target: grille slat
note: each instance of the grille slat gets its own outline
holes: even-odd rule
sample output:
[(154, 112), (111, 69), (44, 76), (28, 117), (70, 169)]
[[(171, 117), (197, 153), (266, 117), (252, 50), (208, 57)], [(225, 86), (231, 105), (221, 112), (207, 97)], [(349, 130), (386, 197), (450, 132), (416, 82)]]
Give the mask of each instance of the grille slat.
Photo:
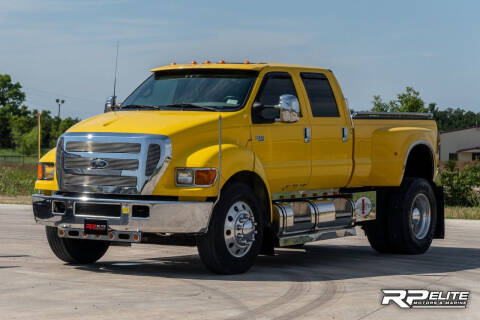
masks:
[(160, 146), (156, 144), (150, 144), (148, 150), (147, 160), (146, 167), (146, 173), (145, 171), (146, 176), (150, 176), (154, 171), (160, 159), (161, 154), (160, 150)]
[[(102, 160), (108, 161), (108, 165), (101, 169), (122, 170), (137, 170), (139, 164), (138, 160), (134, 159), (122, 159), (106, 158)], [(92, 169), (91, 162), (96, 158), (84, 158), (80, 157), (76, 158), (69, 158), (65, 157), (64, 166), (66, 168), (91, 169)]]
[(83, 141), (68, 141), (66, 144), (66, 152), (90, 152), (113, 153), (129, 153), (138, 154), (141, 149), (141, 144), (137, 143), (127, 143), (105, 142)]
[(137, 178), (128, 176), (105, 176), (83, 175), (75, 175), (64, 173), (63, 176), (63, 181), (65, 186), (71, 185), (90, 186), (88, 185), (99, 186), (112, 186), (131, 187), (135, 187), (137, 183)]

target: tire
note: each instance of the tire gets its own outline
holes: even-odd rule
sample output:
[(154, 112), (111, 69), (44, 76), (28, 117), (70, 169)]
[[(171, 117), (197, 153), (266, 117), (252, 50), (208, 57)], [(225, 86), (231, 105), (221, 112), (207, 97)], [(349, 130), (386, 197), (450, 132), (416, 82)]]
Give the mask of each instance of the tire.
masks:
[(421, 254), (427, 251), (431, 244), (435, 231), (437, 215), (436, 200), (432, 186), (428, 181), (422, 178), (406, 178), (399, 189), (391, 194), (389, 201), (388, 235), (390, 244), (396, 252), (406, 254)]
[[(221, 198), (214, 208), (207, 233), (197, 238), (197, 247), (201, 260), (210, 271), (220, 274), (236, 274), (245, 272), (251, 268), (262, 246), (263, 238), (263, 217), (259, 200), (249, 186), (241, 183), (233, 183), (222, 190)], [(248, 239), (248, 245), (241, 243), (238, 239)], [(237, 229), (238, 225), (241, 229)], [(253, 239), (249, 237), (253, 235)]]
[(377, 191), (376, 197), (377, 203), (376, 215), (376, 219), (372, 221), (367, 221), (363, 226), (363, 228), (370, 244), (373, 249), (380, 253), (394, 253), (395, 249), (391, 243), (389, 238), (388, 227), (388, 200), (389, 192), (385, 190), (380, 190), (382, 191)]
[(68, 263), (77, 264), (88, 264), (93, 263), (100, 259), (105, 254), (109, 247), (109, 243), (95, 240), (78, 239), (60, 238), (58, 235), (58, 229), (55, 227), (46, 226), (46, 234), (49, 245), (54, 254), (61, 260)]

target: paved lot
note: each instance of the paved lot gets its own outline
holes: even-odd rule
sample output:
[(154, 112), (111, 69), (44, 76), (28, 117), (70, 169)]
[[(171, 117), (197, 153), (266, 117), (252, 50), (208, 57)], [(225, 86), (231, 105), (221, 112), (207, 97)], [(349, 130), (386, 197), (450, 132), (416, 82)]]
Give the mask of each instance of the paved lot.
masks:
[[(279, 250), (275, 257), (260, 257), (250, 273), (233, 276), (219, 276), (208, 273), (199, 260), (196, 248), (138, 245), (129, 248), (113, 247), (97, 264), (89, 266), (66, 265), (52, 255), (45, 238), (43, 227), (34, 224), (30, 206), (0, 205), (0, 319), (74, 319), (85, 318), (112, 319), (229, 319), (290, 319), (294, 318), (329, 319), (480, 319), (480, 221), (447, 220), (447, 240), (434, 240), (434, 245), (426, 255), (416, 256), (379, 255), (372, 251), (362, 233), (356, 237), (319, 242), (306, 246), (306, 250)], [(472, 291), (467, 310), (403, 310), (393, 305), (380, 306), (382, 288), (466, 289)]]

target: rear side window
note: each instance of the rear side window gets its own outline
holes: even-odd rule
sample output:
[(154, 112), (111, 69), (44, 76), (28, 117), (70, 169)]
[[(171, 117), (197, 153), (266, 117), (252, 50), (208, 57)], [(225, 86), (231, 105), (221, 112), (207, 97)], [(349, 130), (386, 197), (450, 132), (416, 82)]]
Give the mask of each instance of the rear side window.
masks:
[(312, 73), (301, 73), (302, 80), (306, 90), (309, 100), (312, 111), (313, 117), (339, 117), (339, 114), (335, 98), (332, 90), (327, 78), (324, 74)]
[(298, 97), (295, 88), (294, 84), (291, 77), (288, 73), (278, 72), (268, 73), (264, 78), (262, 88), (260, 93), (256, 100), (261, 103), (265, 106), (274, 106), (278, 104), (281, 95), (286, 94), (290, 94)]

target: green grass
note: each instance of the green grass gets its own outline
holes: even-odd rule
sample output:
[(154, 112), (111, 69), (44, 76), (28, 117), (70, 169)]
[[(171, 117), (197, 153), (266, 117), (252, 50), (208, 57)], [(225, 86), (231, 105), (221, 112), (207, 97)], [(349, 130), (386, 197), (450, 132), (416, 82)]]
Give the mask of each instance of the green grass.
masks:
[(25, 196), (33, 194), (35, 179), (36, 181), (36, 166), (33, 164), (21, 164), (6, 162), (0, 162), (0, 194), (11, 196)]
[(480, 208), (478, 207), (469, 207), (449, 206), (445, 206), (445, 218), (450, 219), (461, 219), (480, 220)]

